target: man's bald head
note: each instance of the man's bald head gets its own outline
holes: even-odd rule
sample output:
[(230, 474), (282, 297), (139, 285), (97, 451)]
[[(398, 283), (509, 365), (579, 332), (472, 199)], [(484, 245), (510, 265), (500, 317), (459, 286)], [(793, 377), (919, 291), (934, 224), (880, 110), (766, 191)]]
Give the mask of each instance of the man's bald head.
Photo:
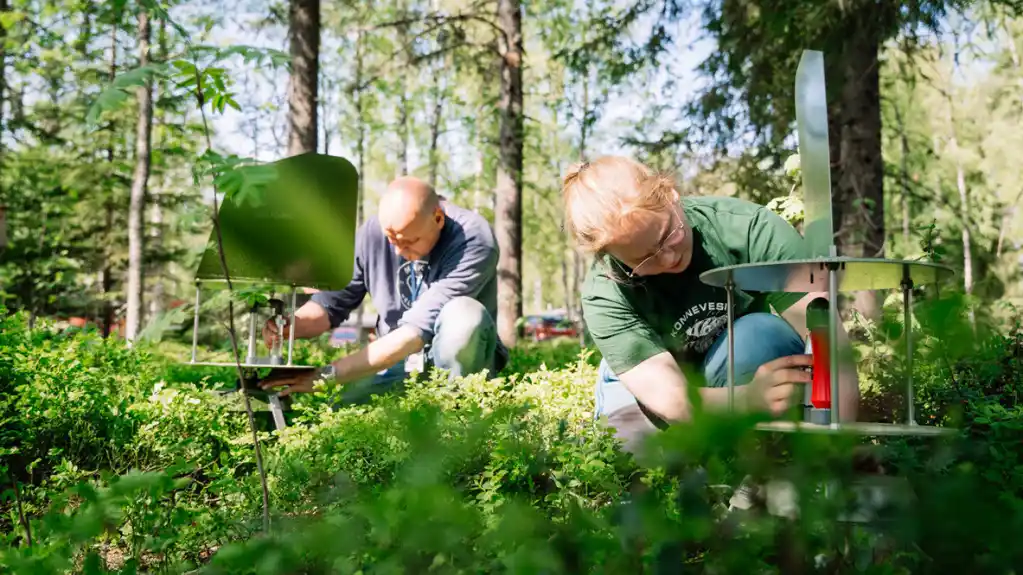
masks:
[(378, 218), (383, 231), (400, 256), (410, 260), (425, 258), (436, 243), (444, 224), (444, 214), (440, 204), (440, 199), (433, 188), (426, 181), (410, 176), (403, 176), (396, 179), (389, 184), (378, 205)]
[(378, 208), (380, 214), (387, 217), (389, 223), (395, 225), (406, 224), (416, 218), (432, 213), (439, 205), (439, 199), (433, 188), (426, 181), (410, 176), (403, 176), (391, 181), (380, 200)]

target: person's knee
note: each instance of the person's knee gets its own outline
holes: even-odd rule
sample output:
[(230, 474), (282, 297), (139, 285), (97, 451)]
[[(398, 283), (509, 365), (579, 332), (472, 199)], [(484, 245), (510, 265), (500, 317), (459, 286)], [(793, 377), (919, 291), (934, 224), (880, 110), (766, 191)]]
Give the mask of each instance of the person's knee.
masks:
[[(459, 367), (469, 368), (474, 371), (480, 368), (485, 361), (489, 345), (488, 332), (493, 330), (493, 322), (484, 306), (478, 301), (469, 297), (456, 297), (443, 306), (436, 322), (437, 328), (432, 342), (434, 362), (438, 367), (455, 371), (461, 371)], [(461, 372), (454, 375), (463, 375)]]
[[(757, 369), (765, 363), (781, 357), (802, 353), (803, 349), (802, 339), (792, 326), (782, 317), (768, 313), (752, 313), (737, 319), (734, 323), (734, 343), (736, 384), (744, 384), (751, 380)], [(727, 330), (721, 334), (708, 354), (704, 372), (709, 386), (727, 386)]]

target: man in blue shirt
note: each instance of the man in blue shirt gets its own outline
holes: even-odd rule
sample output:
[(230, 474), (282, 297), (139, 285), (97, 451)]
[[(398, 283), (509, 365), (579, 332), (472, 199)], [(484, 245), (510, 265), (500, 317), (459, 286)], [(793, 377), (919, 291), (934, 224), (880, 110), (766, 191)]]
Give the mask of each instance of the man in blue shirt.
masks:
[[(264, 382), (263, 388), (285, 386), (280, 395), (311, 391), (317, 382), (328, 378), (344, 385), (342, 398), (352, 400), (388, 390), (405, 379), (406, 373), (433, 365), (450, 371), (452, 376), (469, 375), (487, 369), (492, 377), (504, 367), (508, 356), (496, 333), (497, 294), (496, 273), (499, 251), (492, 228), (482, 216), (441, 199), (427, 183), (415, 177), (401, 177), (392, 182), (379, 202), (378, 215), (368, 218), (356, 233), (354, 274), (350, 284), (341, 291), (319, 291), (295, 313), (296, 338), (314, 338), (342, 324), (369, 293), (378, 312), (377, 339), (357, 352), (341, 358), (317, 372), (288, 375)], [(268, 322), (262, 331), (268, 345), (278, 337), (276, 326)], [(290, 337), (286, 325), (283, 337)]]

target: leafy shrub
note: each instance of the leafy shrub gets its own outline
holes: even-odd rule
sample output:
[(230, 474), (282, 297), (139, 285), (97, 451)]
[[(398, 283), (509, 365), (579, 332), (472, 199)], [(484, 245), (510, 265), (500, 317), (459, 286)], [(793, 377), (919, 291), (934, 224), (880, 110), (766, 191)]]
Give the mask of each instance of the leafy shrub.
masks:
[[(243, 415), (202, 392), (205, 382), (169, 382), (164, 368), (174, 349), (128, 350), (85, 336), (27, 333), (6, 317), (0, 371), (9, 389), (34, 383), (40, 389), (3, 397), (5, 425), (5, 465), (22, 437), (43, 438), (45, 449), (24, 452), (38, 462), (34, 476), (20, 475), (36, 544), (28, 548), (9, 493), (3, 504), (7, 548), (0, 551), (0, 563), (24, 572), (105, 567), (121, 573), (160, 569), (178, 573), (199, 566), (211, 573), (524, 572), (528, 573), (674, 571), (733, 573), (865, 571), (883, 573), (1009, 572), (1023, 562), (1017, 540), (1023, 529), (1020, 452), (1020, 328), (980, 334), (966, 351), (944, 349), (932, 329), (953, 328), (960, 315), (946, 300), (933, 310), (917, 307), (915, 319), (923, 329), (914, 379), (920, 391), (917, 412), (921, 424), (955, 424), (961, 432), (948, 439), (864, 438), (806, 434), (768, 434), (752, 430), (758, 416), (700, 417), (656, 435), (641, 458), (622, 455), (609, 433), (591, 419), (596, 357), (584, 353), (567, 362), (568, 345), (515, 350), (515, 366), (544, 364), (503, 378), (468, 377), (450, 380), (441, 371), (408, 383), (404, 391), (357, 406), (332, 406), (327, 397), (301, 397), (288, 430), (261, 432), (273, 511), (270, 533), (262, 533), (258, 522), (261, 495)], [(840, 521), (853, 485), (878, 467), (907, 481), (914, 496), (880, 512), (883, 521), (867, 526)], [(790, 480), (800, 495), (796, 517), (768, 513), (758, 495), (750, 511), (729, 510), (729, 500), (744, 478), (766, 484), (781, 477)], [(877, 369), (868, 398), (878, 398), (876, 413), (899, 419), (898, 392), (905, 380), (897, 343), (887, 346), (888, 371)], [(60, 438), (56, 430), (99, 429), (119, 439), (114, 443), (94, 431), (80, 443)], [(873, 338), (898, 340), (898, 331), (883, 325), (871, 328)], [(77, 385), (89, 387), (80, 403), (68, 398)], [(33, 409), (32, 428), (14, 407)], [(11, 362), (11, 348), (31, 358)]]

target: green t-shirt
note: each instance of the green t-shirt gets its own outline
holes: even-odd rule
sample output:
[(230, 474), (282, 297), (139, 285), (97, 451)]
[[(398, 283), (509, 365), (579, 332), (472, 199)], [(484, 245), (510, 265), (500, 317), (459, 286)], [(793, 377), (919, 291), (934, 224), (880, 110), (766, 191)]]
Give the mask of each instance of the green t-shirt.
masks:
[[(758, 262), (806, 258), (803, 238), (789, 223), (769, 209), (741, 199), (722, 197), (683, 197), (680, 203), (691, 226), (694, 253), (690, 264), (683, 273), (624, 278), (624, 268), (617, 265), (618, 279), (608, 276), (610, 261), (598, 260), (590, 268), (581, 293), (584, 318), (594, 342), (614, 373), (622, 373), (654, 355), (669, 350), (679, 363), (699, 363), (727, 325), (727, 291), (703, 283), (699, 278), (701, 273), (718, 267)], [(736, 318), (755, 312), (784, 311), (804, 295), (795, 293), (751, 293), (735, 290)]]

